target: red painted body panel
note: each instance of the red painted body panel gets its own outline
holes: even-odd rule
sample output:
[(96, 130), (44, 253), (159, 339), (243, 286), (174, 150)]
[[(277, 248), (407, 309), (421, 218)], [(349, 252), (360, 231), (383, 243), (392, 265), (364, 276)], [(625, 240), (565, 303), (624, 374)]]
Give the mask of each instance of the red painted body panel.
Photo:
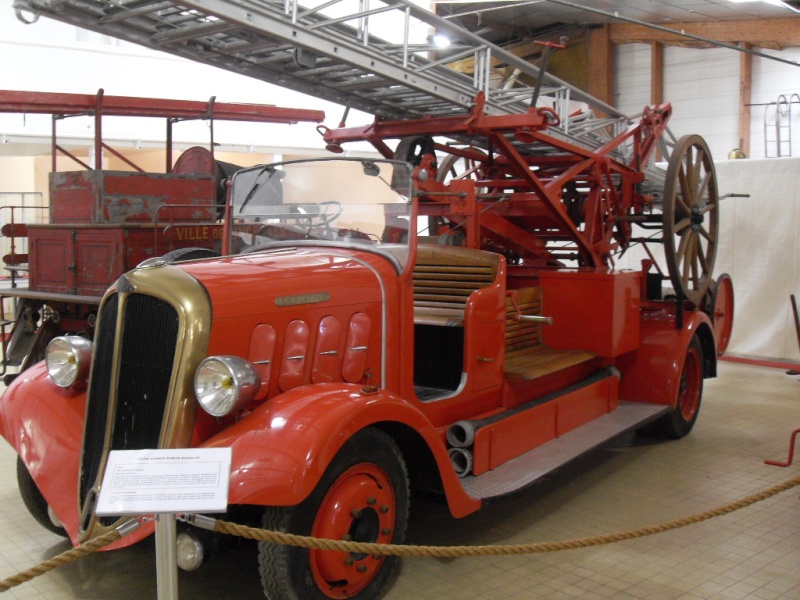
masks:
[(272, 325), (260, 324), (253, 329), (248, 359), (255, 365), (261, 379), (261, 386), (255, 398), (258, 401), (265, 398), (269, 390), (269, 384), (272, 372), (272, 365), (275, 356), (276, 332)]
[(50, 180), (52, 224), (60, 224), (146, 222), (154, 222), (159, 208), (162, 204), (183, 205), (192, 208), (177, 208), (170, 211), (172, 220), (181, 222), (214, 221), (214, 216), (210, 206), (217, 194), (212, 174), (168, 174), (97, 170), (85, 171), (51, 173)]
[(490, 426), (481, 428), (476, 432), (473, 459), (473, 472), (477, 475), (483, 474), (522, 452), (539, 446), (553, 439), (556, 427), (557, 407), (556, 402), (550, 402), (521, 413), (517, 416), (500, 421)]
[(179, 245), (211, 248), (215, 243), (213, 236), (205, 240), (183, 240), (177, 243), (165, 240), (164, 229), (148, 225), (123, 224), (119, 225), (29, 225), (28, 230), (30, 263), (31, 267), (29, 289), (42, 292), (70, 294), (100, 297), (121, 274), (133, 268), (146, 259), (170, 250)]
[(617, 404), (618, 392), (618, 380), (614, 375), (550, 401), (478, 429), (475, 435), (473, 473), (479, 475), (568, 432), (615, 409)]
[(233, 447), (233, 455), (229, 502), (262, 505), (293, 505), (299, 503), (311, 492), (335, 454), (352, 435), (365, 427), (382, 423), (402, 423), (416, 431), (430, 447), (443, 478), (444, 488), (452, 514), (458, 518), (479, 509), (480, 502), (467, 496), (451, 469), (445, 447), (432, 425), (421, 413), (401, 398), (383, 390), (373, 393), (362, 393), (359, 386), (344, 384), (321, 384), (310, 387), (298, 388), (273, 399), (205, 443), (204, 447)]
[(615, 357), (635, 349), (639, 342), (640, 300), (641, 272), (610, 272), (603, 270), (593, 272), (559, 271), (543, 271), (540, 276), (543, 300), (542, 314), (553, 318), (553, 324), (544, 328), (543, 333), (544, 342), (550, 347), (556, 349), (583, 349), (604, 357)]
[[(701, 338), (713, 338), (710, 321), (704, 313), (697, 311), (684, 311), (684, 327), (677, 330), (675, 317), (673, 312), (662, 309), (643, 311), (640, 333), (640, 341), (637, 349), (618, 358), (615, 363), (622, 373), (620, 388), (620, 399), (625, 400), (669, 405), (674, 406), (677, 401), (681, 370), (688, 346), (693, 336), (697, 335)], [(703, 357), (715, 365), (716, 356)]]
[(617, 378), (612, 376), (581, 390), (569, 393), (557, 400), (556, 438), (581, 426), (615, 409), (617, 405), (618, 391)]
[(600, 359), (590, 360), (529, 381), (506, 380), (503, 395), (503, 408), (511, 409), (533, 398), (542, 396), (564, 388), (573, 383), (588, 377), (602, 366)]
[(337, 380), (340, 370), (340, 342), (342, 338), (342, 325), (340, 320), (333, 316), (327, 316), (322, 319), (319, 324), (317, 340), (314, 355), (314, 360), (311, 379), (312, 383), (329, 383)]
[[(12, 383), (2, 397), (2, 409), (0, 413), (0, 433), (12, 446), (23, 461), (43, 496), (60, 520), (74, 544), (78, 543), (77, 536), (79, 515), (78, 500), (79, 466), (86, 395), (84, 391), (59, 388), (50, 381), (43, 362), (29, 369)], [(149, 535), (154, 530), (151, 524), (141, 528), (129, 536), (104, 548), (108, 550), (129, 546)]]
[(29, 285), (32, 289), (47, 292), (72, 292), (76, 286), (75, 267), (71, 268), (75, 260), (74, 246), (71, 233), (73, 229), (66, 229), (46, 230), (34, 227), (29, 227), (29, 255), (31, 268)]

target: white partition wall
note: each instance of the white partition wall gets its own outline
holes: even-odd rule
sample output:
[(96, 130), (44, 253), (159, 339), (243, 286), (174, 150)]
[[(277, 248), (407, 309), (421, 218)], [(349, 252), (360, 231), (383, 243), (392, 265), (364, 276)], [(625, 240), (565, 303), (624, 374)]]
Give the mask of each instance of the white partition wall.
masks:
[(735, 356), (797, 361), (800, 357), (789, 295), (794, 294), (800, 300), (800, 158), (722, 161), (716, 164), (719, 187), (722, 194), (732, 193), (749, 194), (750, 198), (728, 198), (721, 202), (720, 242), (715, 273), (729, 272), (733, 281), (735, 293), (735, 316), (733, 332), (728, 353)]

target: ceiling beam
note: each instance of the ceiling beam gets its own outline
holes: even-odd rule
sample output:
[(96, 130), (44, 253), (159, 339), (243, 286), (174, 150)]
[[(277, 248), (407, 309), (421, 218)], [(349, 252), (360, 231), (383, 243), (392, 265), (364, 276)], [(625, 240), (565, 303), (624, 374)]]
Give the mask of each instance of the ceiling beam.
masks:
[[(757, 47), (775, 49), (781, 49), (791, 47), (800, 47), (800, 16), (774, 19), (731, 21), (694, 22), (690, 23), (670, 23), (669, 28), (675, 30), (725, 43), (747, 43)], [(692, 44), (691, 40), (676, 34), (672, 34), (662, 30), (629, 23), (610, 24), (610, 41), (615, 44), (658, 42), (667, 45), (683, 45)]]

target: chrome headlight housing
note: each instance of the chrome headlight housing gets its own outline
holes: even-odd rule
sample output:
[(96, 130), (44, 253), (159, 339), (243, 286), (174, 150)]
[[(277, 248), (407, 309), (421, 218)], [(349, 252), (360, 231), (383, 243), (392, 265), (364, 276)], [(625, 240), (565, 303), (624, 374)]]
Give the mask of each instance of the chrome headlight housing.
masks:
[(45, 359), (48, 373), (52, 381), (59, 387), (67, 388), (77, 385), (82, 385), (87, 382), (92, 358), (92, 342), (85, 338), (77, 336), (59, 336), (50, 341), (45, 352)]
[(215, 417), (223, 417), (246, 406), (256, 395), (260, 386), (260, 377), (255, 367), (249, 362), (239, 357), (233, 356), (213, 356), (205, 359), (201, 362), (195, 374), (194, 382), (196, 395), (199, 403), (206, 412)]

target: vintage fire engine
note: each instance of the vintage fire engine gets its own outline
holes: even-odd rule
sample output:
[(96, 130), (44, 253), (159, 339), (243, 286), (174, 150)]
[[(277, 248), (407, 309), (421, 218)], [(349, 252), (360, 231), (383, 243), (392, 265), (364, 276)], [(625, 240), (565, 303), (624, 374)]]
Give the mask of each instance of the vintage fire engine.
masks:
[[(214, 159), (214, 121), (277, 123), (321, 122), (325, 115), (320, 111), (292, 109), (263, 105), (204, 102), (109, 96), (100, 91), (95, 95), (10, 91), (0, 91), (0, 112), (52, 115), (52, 170), (49, 181), (50, 211), (36, 222), (20, 221), (26, 210), (23, 206), (0, 206), (0, 218), (4, 219), (2, 235), (10, 238), (11, 252), (3, 257), (4, 267), (11, 272), (11, 287), (0, 290), (0, 299), (15, 299), (14, 314), (0, 316), (2, 339), (2, 375), (8, 367), (21, 371), (42, 359), (48, 342), (57, 335), (69, 333), (92, 336), (98, 305), (109, 284), (147, 258), (175, 251), (186, 256), (184, 248), (195, 247), (220, 250), (222, 237), (221, 212), (225, 197), (224, 180), (239, 167)], [(109, 117), (159, 118), (166, 122), (166, 165), (164, 173), (146, 172), (104, 141), (102, 123)], [(57, 126), (63, 119), (92, 116), (94, 125), (93, 151), (98, 167), (92, 167), (58, 143)], [(178, 122), (202, 119), (208, 121), (210, 137), (209, 149), (198, 146), (186, 150), (174, 162), (173, 129)], [(126, 163), (130, 170), (102, 169), (103, 156), (114, 156)], [(57, 157), (65, 157), (83, 169), (74, 171), (57, 170)], [(12, 380), (16, 373), (7, 375), (6, 381)]]
[[(640, 121), (597, 150), (582, 149), (546, 132), (560, 117), (548, 106), (508, 115), (486, 115), (480, 93), (468, 115), (401, 121), (379, 120), (365, 128), (320, 129), (330, 151), (356, 139), (371, 141), (384, 158), (329, 158), (264, 165), (239, 171), (232, 177), (226, 207), (223, 255), (183, 261), (172, 256), (150, 259), (118, 278), (99, 303), (95, 337), (59, 336), (49, 344), (45, 360), (12, 383), (0, 403), (0, 431), (19, 454), (19, 481), (26, 504), (39, 522), (79, 543), (119, 525), (124, 517), (97, 517), (95, 509), (109, 451), (122, 449), (232, 447), (229, 519), (324, 538), (399, 543), (404, 539), (412, 491), (439, 492), (456, 518), (477, 511), (484, 500), (511, 493), (616, 436), (646, 426), (673, 439), (687, 435), (698, 417), (704, 378), (715, 376), (717, 357), (727, 343), (732, 321), (732, 289), (727, 276), (712, 280), (719, 200), (712, 160), (704, 141), (695, 135), (677, 140), (660, 190), (642, 173), (671, 114), (669, 104), (646, 109)], [(261, 544), (259, 549), (262, 583), (269, 598), (368, 598), (380, 593), (397, 558)], [(665, 247), (643, 259), (641, 270), (614, 270), (614, 256), (644, 242)], [(190, 530), (182, 542), (189, 558), (203, 549), (199, 537)], [(130, 545), (151, 531), (145, 526), (115, 545)], [(623, 143), (634, 144), (629, 160), (616, 153)]]

